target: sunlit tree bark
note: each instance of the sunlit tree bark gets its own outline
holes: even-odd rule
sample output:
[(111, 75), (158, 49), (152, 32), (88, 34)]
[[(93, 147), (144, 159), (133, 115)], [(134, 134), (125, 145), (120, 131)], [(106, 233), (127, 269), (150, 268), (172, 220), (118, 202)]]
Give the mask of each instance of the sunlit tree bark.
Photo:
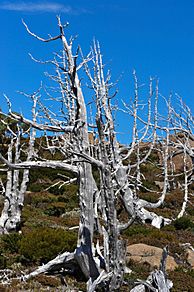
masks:
[[(21, 214), (23, 207), (24, 201), (24, 197), (27, 187), (29, 180), (29, 169), (20, 170), (18, 169), (8, 169), (7, 176), (6, 185), (4, 189), (4, 205), (3, 209), (1, 213), (0, 222), (0, 233), (8, 233), (12, 231), (16, 231), (20, 230), (21, 218)], [(10, 118), (5, 118), (1, 121), (4, 126), (5, 130), (4, 134), (2, 133), (0, 134), (5, 135), (5, 139), (8, 143), (7, 157), (7, 161), (12, 164), (17, 164), (22, 160), (21, 158), (22, 154), (25, 158), (26, 156), (26, 161), (30, 161), (34, 156), (34, 147), (36, 132), (36, 130), (32, 128), (33, 127), (25, 129), (25, 125), (20, 122), (15, 121), (14, 126), (9, 125)], [(36, 120), (36, 115), (37, 93), (32, 96), (33, 102), (32, 113), (34, 123)], [(25, 135), (25, 140), (22, 141), (22, 139)]]

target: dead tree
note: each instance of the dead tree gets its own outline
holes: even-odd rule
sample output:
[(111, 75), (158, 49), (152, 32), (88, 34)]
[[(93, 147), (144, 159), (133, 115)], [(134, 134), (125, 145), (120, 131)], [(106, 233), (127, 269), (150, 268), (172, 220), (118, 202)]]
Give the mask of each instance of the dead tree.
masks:
[[(48, 39), (44, 39), (31, 32), (26, 24), (24, 24), (30, 35), (45, 43), (60, 40), (62, 45), (62, 52), (55, 55), (53, 60), (47, 61), (34, 60), (40, 63), (50, 63), (55, 69), (55, 75), (49, 75), (51, 80), (57, 83), (58, 89), (52, 94), (46, 90), (47, 94), (52, 102), (57, 102), (60, 111), (54, 113), (45, 105), (38, 101), (38, 106), (44, 117), (42, 123), (38, 119), (30, 120), (20, 115), (14, 114), (10, 107), (10, 116), (14, 119), (21, 121), (32, 128), (48, 133), (50, 131), (55, 133), (51, 140), (47, 139), (47, 149), (51, 151), (59, 151), (64, 158), (60, 160), (44, 160), (40, 156), (32, 157), (23, 162), (7, 159), (0, 154), (1, 161), (6, 164), (10, 172), (14, 169), (51, 168), (66, 170), (74, 175), (79, 187), (80, 220), (78, 236), (77, 247), (73, 254), (66, 252), (24, 277), (26, 280), (41, 273), (63, 269), (66, 273), (75, 271), (78, 266), (87, 282), (87, 290), (91, 292), (102, 286), (107, 291), (116, 291), (122, 286), (125, 269), (125, 243), (122, 237), (122, 231), (129, 227), (135, 220), (144, 223), (148, 223), (158, 228), (170, 223), (171, 219), (165, 218), (152, 211), (162, 205), (169, 188), (170, 177), (168, 164), (169, 154), (170, 136), (173, 130), (170, 129), (171, 117), (171, 107), (167, 105), (168, 111), (165, 121), (158, 113), (158, 100), (159, 96), (157, 81), (150, 80), (149, 98), (143, 106), (139, 98), (140, 86), (134, 71), (134, 99), (131, 105), (124, 104), (124, 112), (133, 117), (132, 136), (130, 146), (122, 147), (117, 140), (114, 116), (114, 108), (112, 104), (110, 73), (105, 74), (103, 62), (99, 44), (95, 42), (89, 55), (85, 58), (80, 48), (73, 52), (73, 37), (68, 41), (65, 32), (66, 28), (58, 16), (59, 35)], [(139, 197), (140, 188), (145, 188), (143, 183), (145, 179), (141, 169), (143, 164), (147, 162), (154, 151), (160, 153), (163, 162), (159, 166), (164, 188), (159, 192), (157, 200), (154, 204)], [(84, 94), (79, 73), (81, 69), (85, 72), (90, 84), (92, 98), (88, 100)], [(118, 202), (128, 214), (128, 219), (125, 223), (120, 220), (117, 210)], [(93, 119), (92, 125), (89, 121), (87, 107), (88, 102), (91, 106)], [(93, 168), (98, 169), (99, 181), (94, 180)], [(146, 120), (141, 113), (143, 108), (146, 112)], [(93, 133), (92, 144), (90, 139), (91, 131)], [(142, 145), (148, 146), (143, 152)], [(97, 239), (93, 240), (95, 232)], [(163, 284), (158, 283), (161, 289)], [(35, 100), (35, 96), (31, 97)]]
[[(4, 234), (8, 233), (12, 231), (16, 231), (20, 230), (21, 218), (21, 214), (23, 207), (24, 201), (24, 197), (27, 187), (29, 180), (29, 169), (20, 170), (18, 169), (8, 169), (7, 174), (6, 184), (4, 188), (4, 206), (1, 213), (0, 222), (0, 233)], [(15, 119), (14, 127), (9, 125), (10, 118), (9, 115), (4, 117), (1, 122), (2, 122), (5, 128), (5, 134), (8, 145), (7, 146), (7, 160), (11, 163), (18, 163), (23, 159), (20, 157), (24, 156), (27, 162), (32, 160), (35, 156), (34, 147), (36, 132), (36, 130), (31, 127), (27, 127), (25, 130), (25, 125)], [(38, 98), (38, 91), (31, 96), (33, 101), (33, 105), (32, 110), (33, 121), (36, 122), (36, 106)], [(8, 100), (9, 109), (11, 105)], [(3, 167), (2, 165), (2, 171), (6, 171)]]
[(191, 112), (190, 108), (184, 103), (181, 97), (177, 95), (177, 99), (179, 106), (178, 110), (171, 105), (171, 100), (168, 101), (168, 105), (170, 113), (170, 123), (169, 127), (175, 132), (170, 138), (170, 144), (169, 159), (173, 159), (178, 155), (182, 161), (182, 168), (179, 172), (171, 174), (175, 178), (181, 176), (185, 177), (181, 187), (184, 193), (184, 197), (182, 207), (177, 216), (178, 219), (183, 216), (186, 212), (186, 208), (191, 202), (191, 198), (193, 195), (191, 186), (194, 181), (194, 119)]
[[(17, 230), (19, 226), (20, 222), (21, 211), (23, 204), (23, 200), (24, 194), (26, 190), (26, 184), (28, 180), (28, 173), (27, 176), (24, 170), (23, 184), (22, 184), (20, 189), (19, 182), (19, 170), (13, 169), (15, 170), (7, 170), (7, 177), (5, 189), (4, 194), (4, 206), (1, 214), (0, 221), (0, 225), (1, 233), (8, 233), (11, 231)], [(8, 147), (7, 158), (9, 162), (13, 162), (17, 163), (19, 159), (20, 155), (20, 141), (21, 135), (19, 132), (13, 136), (13, 132)], [(19, 126), (18, 129), (19, 131)]]

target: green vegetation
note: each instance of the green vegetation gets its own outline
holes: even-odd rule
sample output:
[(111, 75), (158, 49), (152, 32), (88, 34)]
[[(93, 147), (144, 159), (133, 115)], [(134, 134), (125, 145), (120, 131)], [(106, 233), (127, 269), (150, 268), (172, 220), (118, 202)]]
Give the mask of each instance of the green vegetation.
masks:
[(73, 251), (76, 246), (77, 235), (76, 233), (59, 229), (46, 228), (40, 227), (41, 228), (36, 228), (30, 232), (24, 235), (20, 241), (19, 252), (22, 257), (24, 262), (31, 262), (29, 263), (35, 262), (40, 264), (45, 263), (53, 258), (60, 253), (67, 251)]
[(174, 225), (177, 231), (178, 230), (185, 230), (191, 228), (192, 228), (194, 232), (194, 224), (190, 218), (185, 216), (184, 216), (180, 218), (175, 220)]
[(1, 240), (0, 249), (1, 253), (0, 260), (0, 266), (4, 268), (9, 267), (15, 262), (20, 262), (25, 265), (30, 263), (31, 266), (33, 263), (40, 264), (45, 263), (53, 258), (58, 254), (65, 251), (74, 251), (76, 244), (77, 240), (77, 236), (76, 232), (63, 230), (64, 229), (55, 229), (47, 227), (35, 227), (31, 231), (27, 230), (27, 232), (23, 234), (19, 234), (15, 233), (10, 234), (1, 236)]
[[(22, 213), (21, 234), (15, 233), (1, 236), (0, 241), (0, 269), (8, 268), (22, 270), (30, 267), (32, 270), (40, 264), (45, 263), (59, 254), (65, 251), (72, 251), (76, 248), (77, 235), (77, 231), (69, 231), (68, 228), (79, 225), (79, 217), (78, 186), (76, 183), (59, 187), (56, 183), (63, 179), (58, 170), (50, 169), (40, 169), (30, 171), (30, 180), (28, 190), (25, 195), (24, 207)], [(169, 277), (174, 283), (173, 291), (177, 292), (181, 290), (183, 286), (182, 282), (184, 281), (184, 291), (193, 291), (194, 274), (186, 263), (186, 255), (180, 244), (187, 242), (194, 243), (194, 214), (193, 207), (189, 206), (188, 211), (188, 215), (176, 220), (170, 225), (158, 230), (148, 224), (144, 225), (136, 222), (121, 234), (126, 240), (127, 244), (143, 243), (162, 248), (168, 244), (170, 254), (180, 261), (181, 258), (182, 263), (178, 269), (169, 273)], [(142, 187), (139, 192), (140, 197), (151, 202), (156, 202), (159, 196), (159, 187), (154, 184), (155, 180), (160, 181), (160, 174), (158, 169), (155, 164), (157, 160), (156, 154), (152, 154), (149, 158), (150, 163), (141, 165), (141, 169), (145, 178), (142, 186), (155, 191), (151, 192)], [(45, 287), (49, 287), (49, 291), (55, 291), (62, 288), (59, 278), (42, 275), (29, 282), (14, 284), (21, 290), (43, 291)], [(183, 191), (178, 188), (169, 192), (164, 203), (156, 212), (170, 218), (175, 218), (180, 210), (183, 198)], [(151, 270), (150, 265), (140, 264), (130, 261), (129, 266), (133, 271), (132, 275), (126, 276), (126, 280), (132, 289), (134, 280), (138, 278), (142, 279), (146, 279)], [(80, 287), (81, 291), (85, 291), (85, 283), (75, 283), (71, 277), (66, 278), (69, 285)], [(119, 219), (124, 222), (129, 218), (124, 210), (120, 211), (120, 205), (118, 204)], [(98, 171), (94, 168), (93, 172), (98, 184), (99, 176)], [(4, 183), (6, 180), (6, 174), (1, 173), (0, 176)], [(59, 171), (61, 175), (71, 176), (69, 173)], [(129, 287), (123, 286), (120, 291), (126, 291)], [(0, 200), (0, 206), (2, 207), (3, 200)], [(49, 156), (49, 152), (44, 155)]]
[(177, 269), (176, 270), (169, 273), (169, 277), (173, 282), (173, 287), (172, 292), (184, 292), (182, 291), (189, 292), (193, 292), (194, 290), (194, 275), (193, 271), (184, 269), (184, 268), (181, 267)]

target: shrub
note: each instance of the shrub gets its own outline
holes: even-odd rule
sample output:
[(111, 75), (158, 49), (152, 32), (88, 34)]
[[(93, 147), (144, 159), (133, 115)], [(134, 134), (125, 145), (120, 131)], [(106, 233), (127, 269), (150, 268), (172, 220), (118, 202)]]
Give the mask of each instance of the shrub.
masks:
[(191, 208), (190, 205), (187, 209), (187, 213), (191, 216), (194, 216), (194, 210), (193, 205)]
[(60, 216), (64, 213), (65, 213), (66, 209), (66, 207), (65, 203), (61, 202), (55, 202), (49, 205), (48, 206), (44, 212), (46, 215), (51, 216), (55, 216), (59, 217)]
[(173, 290), (171, 291), (178, 292), (183, 291), (187, 292), (186, 291), (190, 292), (194, 291), (194, 280), (192, 275), (191, 275), (181, 268), (179, 268), (174, 271), (169, 272), (169, 279), (172, 280), (173, 284)]
[(33, 183), (35, 184), (31, 184), (28, 189), (30, 190), (28, 191), (35, 192), (40, 192), (44, 189), (42, 188), (45, 188), (45, 186), (43, 186), (40, 184), (39, 184)]
[(50, 276), (46, 275), (48, 276), (41, 274), (43, 275), (38, 275), (36, 278), (36, 282), (37, 280), (40, 284), (41, 283), (42, 286), (46, 286), (48, 290), (48, 287), (56, 287), (60, 285), (61, 283), (60, 279), (56, 277)]
[(66, 185), (64, 188), (64, 193), (66, 197), (77, 195), (78, 187), (78, 185), (74, 184), (69, 184), (71, 185)]
[(151, 232), (151, 230), (147, 228), (145, 227), (147, 226), (138, 225), (134, 226), (136, 225), (130, 227), (124, 231), (124, 235), (128, 237), (134, 236), (138, 234), (140, 234), (144, 236), (146, 236), (150, 234)]
[(189, 228), (194, 228), (194, 224), (189, 217), (184, 216), (180, 218), (175, 220), (174, 223), (175, 228), (178, 230), (185, 230)]
[(44, 228), (40, 227), (41, 228), (36, 228), (31, 232), (24, 235), (21, 240), (20, 249), (20, 254), (24, 257), (26, 261), (44, 263), (50, 260), (56, 256), (61, 252), (66, 251), (72, 251), (75, 249), (76, 245), (77, 234), (73, 232), (68, 231), (68, 232), (61, 229)]
[(151, 161), (153, 163), (158, 163), (159, 159), (159, 156), (157, 152), (151, 152), (151, 154), (149, 156), (149, 161)]
[(12, 233), (4, 235), (2, 237), (2, 244), (4, 251), (12, 253), (18, 253), (20, 247), (21, 235), (17, 233)]
[[(141, 194), (140, 192), (139, 197), (143, 199), (153, 203), (157, 202), (158, 198), (158, 194), (153, 192), (152, 193), (148, 192), (143, 188), (141, 188)], [(149, 187), (147, 186), (143, 183), (144, 186)]]
[(22, 226), (28, 221), (32, 222), (32, 218), (37, 220), (38, 216), (41, 212), (42, 211), (37, 208), (31, 205), (24, 205), (24, 206), (21, 219), (21, 224)]
[(61, 195), (57, 196), (58, 203), (59, 202), (64, 202), (66, 205), (66, 211), (70, 211), (71, 210), (79, 207), (79, 199), (77, 194), (78, 186), (74, 184), (70, 185), (65, 186), (65, 189), (63, 195)]
[[(30, 172), (30, 185), (37, 182), (41, 180), (47, 183), (50, 183), (54, 181), (59, 179), (59, 174), (58, 176), (59, 171), (55, 169), (45, 168), (41, 169), (36, 169), (35, 171), (33, 168)], [(69, 177), (72, 177), (72, 174), (65, 171), (60, 170), (60, 174), (65, 175)]]
[[(0, 255), (0, 269), (5, 269), (6, 267), (6, 258), (2, 255)], [(1, 288), (0, 290), (1, 292)]]
[(57, 196), (60, 195), (62, 195), (65, 191), (65, 187), (63, 186), (59, 188), (59, 185), (58, 185), (51, 187), (49, 190), (49, 192)]
[(141, 189), (142, 192), (147, 192), (147, 190), (145, 188), (152, 190), (152, 189), (156, 189), (156, 187), (154, 181), (152, 181), (144, 180), (143, 183), (143, 187)]
[(37, 193), (31, 192), (32, 193), (27, 193), (25, 196), (25, 200), (24, 204), (26, 205), (30, 205), (36, 207), (41, 207), (41, 209), (43, 205), (57, 201), (57, 198), (53, 195), (47, 192), (41, 192)]

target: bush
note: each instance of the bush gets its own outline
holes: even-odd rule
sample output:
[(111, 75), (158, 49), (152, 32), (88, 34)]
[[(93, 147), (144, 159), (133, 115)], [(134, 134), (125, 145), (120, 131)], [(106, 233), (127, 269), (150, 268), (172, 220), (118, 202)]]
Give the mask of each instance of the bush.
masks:
[(191, 216), (194, 216), (194, 211), (193, 204), (190, 208), (190, 205), (187, 209), (187, 213)]
[(47, 206), (46, 210), (44, 212), (46, 215), (51, 216), (55, 216), (59, 217), (60, 216), (64, 213), (65, 213), (66, 209), (66, 207), (65, 203), (61, 202), (55, 202)]
[(147, 228), (145, 227), (147, 226), (138, 225), (134, 226), (136, 225), (132, 226), (125, 230), (124, 233), (125, 236), (130, 237), (134, 236), (138, 234), (145, 236), (147, 236), (152, 232), (151, 229)]
[[(47, 291), (48, 291), (48, 287), (56, 287), (60, 285), (61, 283), (60, 279), (57, 277), (50, 276), (42, 274), (40, 276), (39, 274), (36, 278), (36, 282), (37, 280), (43, 287), (45, 286), (47, 287)], [(58, 290), (59, 289), (55, 290), (58, 291)]]
[(186, 291), (190, 292), (194, 291), (194, 279), (192, 275), (191, 275), (186, 271), (181, 268), (179, 268), (174, 271), (169, 272), (169, 279), (172, 280), (173, 284), (173, 288), (172, 291), (175, 292)]
[(146, 188), (147, 189), (151, 189), (150, 190), (156, 189), (156, 187), (154, 181), (152, 181), (144, 180), (143, 182), (143, 186), (141, 188), (142, 193), (143, 192), (147, 192)]
[(59, 188), (59, 185), (57, 185), (52, 187), (49, 189), (49, 191), (50, 193), (56, 196), (60, 195), (64, 195), (63, 194), (65, 191), (65, 187), (63, 186)]
[[(0, 255), (0, 269), (5, 269), (6, 267), (6, 258), (2, 255)], [(1, 288), (0, 290), (1, 292)]]
[(25, 195), (25, 200), (24, 204), (27, 205), (33, 206), (37, 208), (38, 207), (42, 208), (43, 206), (49, 204), (47, 203), (52, 203), (57, 201), (57, 197), (47, 192), (41, 192), (37, 193), (31, 192)]
[[(37, 170), (32, 169), (30, 172), (30, 185), (37, 182), (38, 181), (42, 181), (49, 184), (50, 183), (54, 181), (59, 179), (59, 174), (58, 176), (59, 171), (56, 169), (44, 168), (42, 169), (35, 169)], [(72, 177), (72, 174), (62, 170), (60, 170), (60, 174), (65, 175), (69, 177)]]
[(28, 191), (35, 192), (40, 192), (45, 189), (45, 186), (43, 186), (40, 184), (39, 184), (33, 183), (35, 184), (31, 184), (28, 189), (30, 190)]
[(50, 260), (56, 256), (60, 253), (64, 251), (70, 251), (70, 252), (74, 250), (76, 246), (77, 234), (73, 232), (68, 231), (68, 232), (61, 229), (44, 228), (40, 227), (41, 228), (36, 228), (31, 232), (24, 235), (21, 240), (20, 249), (20, 253), (27, 263), (29, 261), (34, 262), (38, 262), (39, 264), (44, 263)]
[(9, 234), (3, 235), (2, 238), (2, 243), (3, 249), (7, 252), (9, 252), (13, 254), (14, 253), (18, 253), (20, 247), (21, 235), (17, 233), (11, 233)]
[(28, 220), (28, 222), (32, 222), (32, 219), (37, 221), (38, 220), (38, 216), (42, 213), (42, 211), (36, 207), (35, 207), (31, 205), (24, 205), (24, 206), (21, 218), (21, 223), (22, 227)]
[(194, 228), (194, 224), (189, 217), (184, 216), (180, 218), (175, 220), (174, 223), (174, 227), (175, 225), (176, 230), (185, 230), (189, 228)]

